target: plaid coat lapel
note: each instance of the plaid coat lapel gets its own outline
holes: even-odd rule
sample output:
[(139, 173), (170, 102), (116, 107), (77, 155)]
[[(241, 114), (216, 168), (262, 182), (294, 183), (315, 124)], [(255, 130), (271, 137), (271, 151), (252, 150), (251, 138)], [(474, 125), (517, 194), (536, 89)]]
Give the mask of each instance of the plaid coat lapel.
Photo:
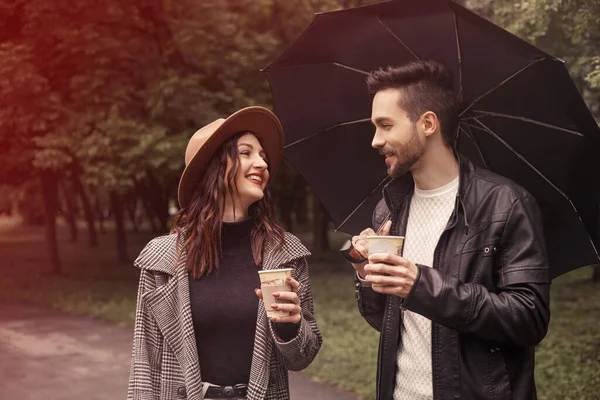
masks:
[(188, 274), (185, 268), (186, 259), (185, 254), (177, 261), (177, 252), (175, 246), (175, 235), (171, 235), (166, 238), (173, 239), (164, 243), (167, 247), (162, 249), (162, 259), (158, 262), (146, 265), (142, 268), (163, 274), (164, 283), (153, 290), (144, 294), (144, 299), (160, 330), (165, 340), (169, 345), (182, 369), (186, 386), (188, 399), (202, 399), (202, 393), (201, 378), (191, 312)]

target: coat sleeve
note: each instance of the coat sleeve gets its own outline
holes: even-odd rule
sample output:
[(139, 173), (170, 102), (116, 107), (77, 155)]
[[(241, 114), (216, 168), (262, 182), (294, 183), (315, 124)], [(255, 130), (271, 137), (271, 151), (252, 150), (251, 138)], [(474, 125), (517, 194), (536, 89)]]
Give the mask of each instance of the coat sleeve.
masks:
[(154, 276), (152, 272), (141, 270), (136, 309), (133, 343), (133, 347), (128, 388), (128, 400), (159, 400), (159, 395), (160, 391), (159, 384), (160, 366), (163, 342), (161, 333), (156, 322), (149, 311), (144, 301), (143, 295), (156, 287)]
[(495, 267), (498, 271), (497, 290), (491, 291), (482, 285), (475, 283), (466, 283), (432, 268), (419, 265), (419, 274), (411, 292), (403, 302), (403, 306), (436, 322), (460, 331), (473, 334), (483, 339), (502, 344), (521, 346), (533, 346), (539, 343), (547, 333), (550, 315), (549, 304), (549, 286), (547, 258), (539, 210), (534, 200), (530, 196), (516, 199), (512, 205), (499, 245), (500, 251)]
[(298, 295), (302, 310), (302, 317), (295, 337), (286, 342), (281, 342), (277, 334), (273, 323), (269, 322), (270, 330), (277, 350), (282, 356), (285, 365), (288, 370), (297, 371), (304, 369), (309, 366), (316, 356), (322, 344), (322, 337), (315, 320), (312, 293), (307, 262), (306, 258), (302, 257), (295, 262), (294, 268), (296, 276), (295, 278), (299, 283)]

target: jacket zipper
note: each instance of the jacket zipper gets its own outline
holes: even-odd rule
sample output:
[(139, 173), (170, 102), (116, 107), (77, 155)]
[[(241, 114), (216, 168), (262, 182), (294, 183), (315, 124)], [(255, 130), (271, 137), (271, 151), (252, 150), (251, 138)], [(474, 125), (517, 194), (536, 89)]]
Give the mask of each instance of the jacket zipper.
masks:
[[(469, 227), (463, 202), (459, 195), (457, 196), (452, 221), (447, 225), (442, 234), (434, 251), (434, 260), (432, 268), (439, 270), (440, 256), (440, 245), (445, 240), (449, 232), (457, 225), (458, 219), (459, 208), (462, 208), (466, 234), (468, 234)], [(442, 394), (439, 391), (436, 369), (435, 367), (437, 355), (439, 330), (437, 325), (432, 323), (432, 369), (433, 391), (434, 399), (439, 399)]]
[[(393, 300), (390, 295), (386, 295), (386, 305), (383, 318), (381, 337), (378, 350), (379, 357), (378, 358), (378, 369), (376, 391), (376, 398), (379, 400), (384, 400), (382, 397), (382, 391), (384, 390), (382, 382), (384, 374), (383, 375), (384, 367), (384, 358), (383, 351), (391, 340), (391, 333), (392, 325), (390, 322), (395, 302)], [(390, 228), (390, 234), (397, 234), (396, 230), (398, 221), (398, 210), (393, 210), (390, 206), (390, 202), (385, 190), (392, 181), (388, 182), (382, 190), (383, 197), (388, 208), (390, 219), (392, 221), (392, 225)], [(395, 379), (395, 373), (392, 379), (393, 383)]]

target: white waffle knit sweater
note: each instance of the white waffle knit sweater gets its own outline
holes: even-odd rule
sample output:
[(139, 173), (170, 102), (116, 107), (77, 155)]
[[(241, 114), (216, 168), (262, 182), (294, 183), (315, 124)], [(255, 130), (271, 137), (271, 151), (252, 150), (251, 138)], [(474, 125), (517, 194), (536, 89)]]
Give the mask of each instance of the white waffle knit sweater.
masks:
[[(434, 252), (441, 235), (445, 228), (453, 211), (458, 187), (458, 176), (454, 180), (442, 187), (431, 190), (421, 190), (415, 187), (415, 191), (411, 201), (406, 233), (403, 256), (414, 263), (430, 267), (433, 265)], [(431, 320), (410, 311), (405, 311), (402, 318), (401, 333), (402, 338), (397, 357), (397, 366), (396, 385), (394, 393), (394, 400), (420, 400), (433, 399), (432, 370), (432, 329)]]

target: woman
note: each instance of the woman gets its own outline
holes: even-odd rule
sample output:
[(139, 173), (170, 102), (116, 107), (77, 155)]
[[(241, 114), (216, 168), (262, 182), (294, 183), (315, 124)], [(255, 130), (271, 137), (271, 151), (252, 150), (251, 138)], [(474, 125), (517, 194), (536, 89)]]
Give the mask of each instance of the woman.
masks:
[[(283, 136), (281, 125), (274, 114), (262, 107), (247, 107), (225, 119), (219, 119), (197, 131), (189, 141), (185, 156), (186, 167), (179, 183), (178, 197), (181, 209), (174, 219), (172, 234), (153, 239), (142, 251), (135, 263), (141, 270), (135, 325), (132, 363), (128, 395), (129, 399), (216, 399), (220, 398), (289, 399), (288, 370), (302, 370), (311, 363), (321, 346), (322, 339), (315, 320), (306, 257), (310, 254), (296, 237), (286, 232), (275, 222), (267, 185), (282, 160)], [(293, 268), (293, 277), (288, 280), (293, 292), (273, 294), (290, 302), (276, 305), (272, 308), (288, 311), (290, 316), (268, 319), (264, 311), (258, 269)]]

